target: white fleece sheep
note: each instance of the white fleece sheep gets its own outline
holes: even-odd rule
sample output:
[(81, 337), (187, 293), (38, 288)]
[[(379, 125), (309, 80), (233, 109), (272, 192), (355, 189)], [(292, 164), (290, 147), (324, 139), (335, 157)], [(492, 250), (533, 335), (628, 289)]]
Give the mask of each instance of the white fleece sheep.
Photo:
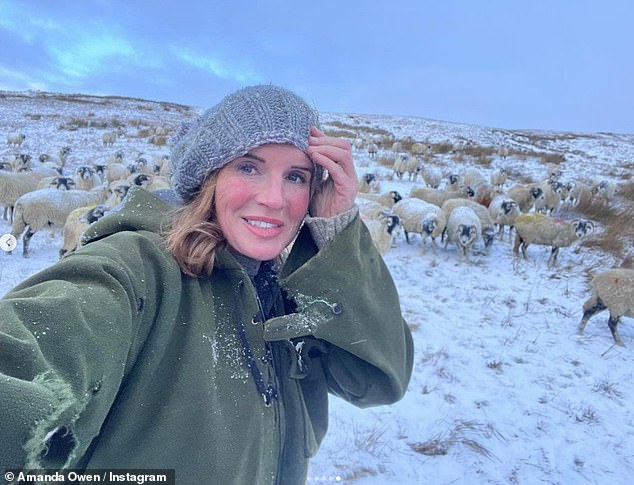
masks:
[(81, 238), (85, 231), (95, 222), (105, 215), (107, 211), (107, 207), (103, 204), (80, 207), (73, 210), (67, 217), (62, 230), (63, 240), (63, 244), (59, 252), (60, 259), (65, 255), (76, 250), (81, 244)]
[(375, 246), (381, 255), (385, 255), (394, 244), (394, 241), (399, 231), (400, 223), (399, 217), (393, 214), (377, 219), (362, 219), (369, 231), (373, 242)]
[(567, 205), (571, 207), (575, 207), (580, 204), (586, 204), (590, 202), (593, 198), (593, 194), (592, 187), (587, 184), (583, 182), (577, 181), (572, 181), (574, 182), (569, 182), (570, 186), (568, 190)]
[(421, 163), (419, 159), (415, 154), (407, 159), (406, 164), (405, 171), (407, 172), (409, 180), (415, 182), (419, 173), (421, 169)]
[(376, 178), (375, 174), (369, 172), (362, 175), (360, 179), (358, 188), (358, 192), (363, 193), (372, 193), (378, 191), (379, 183)]
[(388, 208), (390, 208), (397, 202), (403, 198), (398, 191), (393, 190), (393, 191), (386, 192), (381, 194), (367, 193), (358, 193), (356, 198), (361, 198), (371, 200), (378, 202)]
[(543, 191), (538, 185), (530, 185), (516, 184), (508, 189), (507, 194), (508, 196), (517, 202), (521, 212), (526, 213), (533, 207), (536, 200), (543, 197)]
[(480, 220), (476, 213), (469, 207), (461, 206), (455, 208), (451, 213), (447, 221), (447, 238), (445, 241), (445, 249), (450, 241), (457, 245), (457, 256), (458, 260), (464, 259), (468, 258), (469, 251), (473, 244), (480, 238), (481, 228)]
[(509, 240), (511, 237), (516, 218), (521, 214), (518, 203), (508, 196), (498, 195), (491, 202), (488, 208), (493, 223), (498, 226), (498, 237), (501, 241), (503, 238), (505, 225), (509, 227)]
[(15, 203), (14, 219), (11, 234), (17, 238), (23, 234), (23, 257), (29, 257), (29, 241), (38, 230), (48, 227), (57, 227), (62, 228), (68, 216), (73, 209), (84, 206), (95, 205), (103, 203), (109, 195), (108, 188), (101, 186), (88, 191), (78, 190), (61, 191), (54, 189), (43, 189), (23, 194)]
[(408, 155), (403, 153), (397, 153), (395, 156), (392, 168), (393, 174), (398, 180), (402, 180), (403, 175), (407, 170), (407, 165)]
[(614, 182), (606, 181), (604, 180), (595, 185), (592, 189), (592, 193), (599, 202), (606, 203), (611, 202), (614, 197), (616, 192), (616, 186)]
[(29, 192), (36, 190), (39, 181), (44, 177), (54, 175), (55, 171), (52, 171), (45, 169), (41, 170), (36, 170), (25, 172), (14, 172), (0, 171), (0, 206), (4, 207), (3, 214), (3, 219), (12, 222), (13, 218), (13, 210), (16, 202), (19, 197)]
[(501, 189), (507, 181), (508, 175), (506, 168), (496, 168), (491, 172), (490, 177), (490, 183), (498, 189)]
[(26, 137), (26, 135), (22, 133), (18, 134), (11, 134), (7, 135), (7, 145), (11, 147), (17, 147), (19, 148), (24, 141)]
[(433, 188), (437, 189), (440, 185), (442, 181), (442, 173), (438, 167), (431, 166), (427, 166), (422, 169), (422, 176), (425, 183), (427, 187)]
[(567, 221), (562, 219), (544, 215), (540, 213), (531, 213), (529, 214), (522, 214), (515, 219), (515, 228), (516, 232), (514, 246), (513, 250), (515, 255), (519, 255), (519, 250), (521, 249), (523, 257), (527, 258), (526, 251), (527, 247), (531, 244), (543, 245), (551, 247), (551, 254), (547, 264), (550, 267), (554, 266), (560, 248), (569, 246), (580, 238), (593, 231), (594, 226), (591, 222), (584, 220)]
[(369, 158), (373, 160), (376, 159), (378, 151), (378, 147), (376, 143), (370, 143), (367, 148)]
[(418, 186), (411, 189), (409, 196), (420, 199), (438, 206), (441, 207), (444, 202), (450, 199), (457, 198), (467, 198), (471, 195), (473, 195), (473, 191), (468, 187), (464, 187), (459, 191), (446, 191), (444, 190)]
[(40, 179), (37, 185), (36, 190), (48, 188), (52, 188), (60, 190), (70, 190), (75, 188), (75, 182), (72, 178), (68, 177), (58, 176), (50, 176)]
[(106, 147), (114, 145), (117, 139), (117, 133), (115, 132), (107, 132), (102, 135), (102, 138), (103, 146), (107, 146)]
[(542, 191), (542, 197), (537, 198), (534, 203), (534, 208), (536, 212), (540, 212), (547, 215), (552, 215), (557, 210), (561, 203), (561, 199), (563, 188), (563, 184), (557, 180), (550, 181), (548, 180), (544, 180), (539, 185)]
[(486, 249), (493, 243), (495, 231), (494, 223), (489, 213), (488, 208), (470, 199), (458, 198), (446, 200), (442, 205), (441, 209), (444, 215), (447, 220), (455, 208), (460, 207), (468, 207), (473, 210), (480, 220), (480, 235)]
[(392, 209), (393, 213), (399, 217), (402, 229), (407, 243), (410, 244), (409, 233), (418, 233), (421, 237), (422, 254), (426, 254), (426, 241), (429, 237), (432, 250), (435, 251), (435, 238), (442, 235), (446, 225), (446, 216), (438, 206), (432, 204), (416, 198), (405, 198), (394, 205)]
[(101, 185), (103, 182), (101, 178), (95, 171), (92, 166), (85, 165), (77, 167), (73, 179), (75, 183), (75, 188), (78, 190), (90, 190)]
[(487, 182), (484, 176), (480, 170), (474, 167), (466, 167), (462, 175), (464, 184), (472, 187), (477, 184)]
[(634, 270), (622, 268), (613, 268), (595, 275), (590, 284), (592, 289), (591, 297), (583, 304), (583, 316), (578, 327), (578, 333), (582, 335), (589, 319), (596, 314), (608, 309), (609, 313), (608, 326), (617, 345), (624, 346), (618, 331), (618, 325), (622, 316), (634, 318)]

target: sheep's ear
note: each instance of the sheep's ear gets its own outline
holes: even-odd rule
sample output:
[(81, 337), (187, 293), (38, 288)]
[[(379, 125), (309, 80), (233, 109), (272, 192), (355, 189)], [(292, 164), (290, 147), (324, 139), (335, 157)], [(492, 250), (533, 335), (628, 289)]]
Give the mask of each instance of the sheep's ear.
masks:
[(594, 231), (594, 224), (590, 221), (585, 221), (586, 227), (586, 233), (593, 233)]

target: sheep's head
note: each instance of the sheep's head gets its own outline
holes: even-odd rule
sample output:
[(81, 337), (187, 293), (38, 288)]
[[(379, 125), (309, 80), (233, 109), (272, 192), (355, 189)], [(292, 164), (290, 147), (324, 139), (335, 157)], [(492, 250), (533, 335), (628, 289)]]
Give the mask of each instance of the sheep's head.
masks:
[(580, 219), (581, 220), (576, 220), (572, 222), (572, 226), (575, 234), (578, 239), (589, 234), (594, 231), (594, 226), (591, 222), (586, 220)]
[(520, 214), (519, 213), (519, 208), (517, 202), (511, 199), (506, 200), (502, 201), (501, 206), (501, 211), (502, 211), (504, 215), (509, 215), (511, 212)]
[(93, 175), (94, 174), (94, 170), (90, 166), (84, 165), (82, 166), (81, 166), (76, 169), (76, 173), (84, 180), (89, 180)]
[(540, 199), (538, 198), (543, 198), (543, 190), (539, 187), (532, 187), (530, 190), (531, 197), (535, 200)]
[(491, 246), (494, 240), (495, 232), (494, 228), (490, 226), (488, 226), (482, 229), (482, 237), (485, 247), (487, 247)]
[(477, 228), (475, 224), (459, 224), (457, 230), (458, 228), (458, 240), (462, 246), (466, 246), (470, 244), (476, 240), (478, 236), (477, 232)]
[(401, 200), (402, 200), (402, 197), (398, 191), (391, 191), (390, 193), (395, 204)]
[(428, 236), (432, 236), (434, 232), (438, 226), (438, 220), (436, 214), (427, 214), (423, 219), (421, 224), (423, 232)]

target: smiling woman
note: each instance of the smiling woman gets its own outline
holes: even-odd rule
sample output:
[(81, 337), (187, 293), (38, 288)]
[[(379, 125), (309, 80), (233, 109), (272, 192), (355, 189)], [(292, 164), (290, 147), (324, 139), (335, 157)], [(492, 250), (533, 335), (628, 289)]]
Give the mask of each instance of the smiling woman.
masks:
[(328, 392), (361, 407), (393, 403), (404, 395), (411, 375), (413, 354), (411, 333), (402, 316), (396, 287), (353, 203), (358, 185), (349, 142), (324, 135), (316, 112), (294, 93), (274, 86), (251, 86), (230, 94), (191, 125), (183, 127), (172, 148), (174, 193), (151, 193), (142, 188), (131, 189), (120, 206), (89, 228), (81, 248), (17, 286), (0, 301), (0, 444), (0, 463), (11, 468), (49, 469), (174, 469), (179, 485), (210, 483), (305, 484), (309, 459), (317, 452), (328, 427)]

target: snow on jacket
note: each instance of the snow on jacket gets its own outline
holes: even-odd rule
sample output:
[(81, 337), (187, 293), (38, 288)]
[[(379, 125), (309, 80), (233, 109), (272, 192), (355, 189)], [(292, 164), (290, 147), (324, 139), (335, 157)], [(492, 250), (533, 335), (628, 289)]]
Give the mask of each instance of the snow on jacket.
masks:
[[(250, 279), (228, 250), (218, 250), (212, 278), (194, 278), (184, 275), (165, 247), (162, 232), (169, 206), (141, 188), (131, 191), (123, 208), (93, 225), (85, 247), (20, 284), (0, 301), (0, 466), (55, 469), (70, 468), (175, 469), (177, 484), (229, 483), (304, 483), (309, 459), (315, 454), (328, 426), (328, 391), (360, 407), (392, 403), (404, 396), (411, 373), (413, 352), (411, 334), (401, 315), (397, 293), (388, 270), (358, 217), (320, 251), (304, 226), (278, 278), (287, 296), (282, 303), (288, 314), (261, 322), (256, 293)], [(263, 376), (279, 395), (267, 404), (253, 375)], [(248, 360), (258, 372), (249, 369)]]

